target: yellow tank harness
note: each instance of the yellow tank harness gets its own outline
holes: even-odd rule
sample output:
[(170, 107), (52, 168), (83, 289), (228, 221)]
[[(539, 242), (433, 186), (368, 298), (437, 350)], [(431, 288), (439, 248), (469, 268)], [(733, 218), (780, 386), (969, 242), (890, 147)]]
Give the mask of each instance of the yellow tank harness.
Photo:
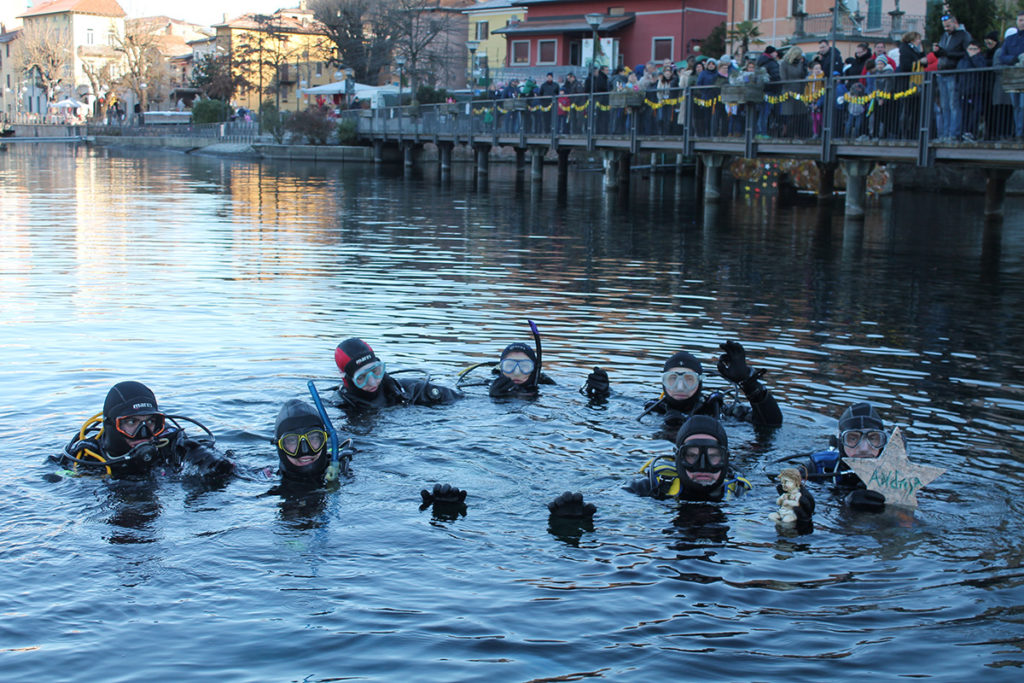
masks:
[[(119, 459), (109, 459), (103, 455), (99, 442), (104, 430), (102, 413), (98, 413), (85, 421), (77, 434), (65, 448), (64, 454), (61, 460), (63, 465), (68, 460), (72, 462), (71, 471), (77, 474), (80, 465), (93, 465), (93, 461), (103, 466), (105, 476), (112, 474), (111, 467), (107, 464)], [(161, 439), (156, 444), (161, 447), (167, 444), (169, 440)]]
[[(663, 455), (649, 459), (640, 469), (638, 473), (647, 475), (653, 490), (661, 492), (666, 496), (677, 497), (681, 488), (681, 483), (675, 463), (675, 456)], [(737, 476), (725, 483), (725, 491), (727, 495), (734, 497), (752, 489), (752, 485), (749, 480), (741, 476)]]

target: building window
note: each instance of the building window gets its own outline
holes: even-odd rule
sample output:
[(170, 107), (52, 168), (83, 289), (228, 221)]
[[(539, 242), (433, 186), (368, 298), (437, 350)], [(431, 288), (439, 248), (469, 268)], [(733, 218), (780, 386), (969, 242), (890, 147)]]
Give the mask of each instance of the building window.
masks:
[(530, 60), (530, 41), (512, 41), (511, 46), (511, 65), (528, 65)]
[(761, 5), (760, 0), (747, 0), (747, 20), (760, 19), (761, 17)]
[(867, 29), (872, 30), (876, 30), (882, 28), (882, 0), (868, 0), (867, 17)]
[(94, 45), (94, 30), (90, 28), (86, 30), (86, 45)]
[(790, 16), (796, 16), (804, 11), (804, 4), (803, 0), (792, 0), (791, 7)]
[(110, 31), (108, 34), (108, 45), (115, 46), (117, 43), (117, 33), (114, 31)]
[(608, 7), (607, 14), (609, 16), (623, 16), (625, 13), (625, 6), (612, 6)]
[(316, 66), (316, 77), (322, 77), (322, 72), (323, 64), (317, 61)]
[(488, 39), (489, 35), (489, 22), (485, 21), (480, 21), (476, 23), (475, 36), (475, 40), (482, 41)]
[(557, 64), (557, 40), (540, 40), (538, 43), (538, 58), (537, 65)]
[(674, 52), (673, 48), (674, 38), (670, 37), (656, 37), (652, 39), (652, 54), (651, 59), (656, 62), (660, 62), (667, 59), (672, 61)]

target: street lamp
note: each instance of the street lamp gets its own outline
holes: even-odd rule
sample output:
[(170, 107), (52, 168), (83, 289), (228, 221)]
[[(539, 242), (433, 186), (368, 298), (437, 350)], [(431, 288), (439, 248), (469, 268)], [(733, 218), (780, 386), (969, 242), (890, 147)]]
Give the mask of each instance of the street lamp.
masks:
[(475, 54), (481, 41), (473, 40), (468, 40), (465, 44), (469, 52), (469, 68), (467, 81), (472, 90), (475, 86), (474, 67)]
[(586, 22), (592, 29), (593, 39), (591, 69), (593, 69), (596, 65), (596, 57), (598, 45), (598, 29), (602, 22), (604, 17), (602, 14), (594, 13), (589, 13), (585, 15)]
[(595, 120), (597, 116), (595, 109), (594, 94), (596, 83), (596, 77), (595, 73), (598, 42), (598, 28), (601, 24), (604, 18), (602, 14), (594, 13), (589, 13), (585, 15), (585, 20), (592, 30), (592, 57), (590, 66), (589, 79), (590, 86), (589, 91), (588, 111), (589, 125), (589, 136), (592, 137), (595, 131)]
[(402, 76), (403, 68), (406, 62), (406, 59), (404, 55), (397, 55), (395, 58), (395, 62), (398, 67), (399, 71), (399, 106), (402, 106)]

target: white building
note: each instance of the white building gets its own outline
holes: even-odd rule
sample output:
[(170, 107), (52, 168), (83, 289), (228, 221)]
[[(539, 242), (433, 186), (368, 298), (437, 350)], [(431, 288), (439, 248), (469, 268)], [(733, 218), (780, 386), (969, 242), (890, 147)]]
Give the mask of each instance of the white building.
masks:
[[(52, 99), (57, 100), (69, 97), (91, 104), (99, 97), (105, 96), (111, 80), (119, 75), (118, 68), (122, 61), (121, 56), (114, 49), (116, 38), (125, 34), (125, 13), (116, 0), (45, 0), (37, 3), (18, 17), (22, 22), (23, 31), (19, 40), (31, 40), (31, 35), (36, 31), (50, 35), (61, 35), (70, 53), (65, 71), (60, 82), (51, 94)], [(104, 65), (110, 65), (109, 77), (94, 85), (86, 71), (90, 66), (95, 73), (103, 70)], [(38, 103), (30, 100), (27, 104), (22, 102), (23, 111), (39, 113)], [(24, 86), (34, 90), (39, 84), (28, 82)], [(15, 40), (14, 49), (19, 48)]]

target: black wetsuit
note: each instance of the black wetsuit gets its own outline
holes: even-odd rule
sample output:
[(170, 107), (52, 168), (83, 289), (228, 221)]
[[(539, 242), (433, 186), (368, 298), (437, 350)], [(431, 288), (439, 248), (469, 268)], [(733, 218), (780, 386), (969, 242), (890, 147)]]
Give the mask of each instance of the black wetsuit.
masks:
[(728, 417), (749, 421), (759, 427), (777, 427), (782, 425), (783, 419), (781, 409), (769, 390), (755, 378), (750, 378), (739, 385), (750, 403), (749, 407), (737, 403), (730, 406), (724, 406), (720, 397), (713, 394), (706, 396), (699, 391), (689, 398), (680, 401), (673, 399), (666, 394), (662, 399), (649, 401), (647, 405), (651, 412), (664, 416), (665, 438), (674, 441), (676, 432), (683, 422), (692, 415), (706, 415), (717, 418)]
[(516, 384), (506, 376), (501, 374), (490, 383), (488, 393), (491, 398), (526, 398), (538, 395), (540, 384), (551, 385), (557, 384), (548, 376), (541, 372), (537, 381), (533, 381), (533, 377), (522, 384)]
[(437, 405), (450, 403), (464, 396), (460, 391), (421, 379), (397, 379), (389, 374), (385, 374), (377, 391), (371, 393), (341, 385), (337, 392), (338, 405), (347, 413), (358, 413), (398, 405)]
[[(172, 427), (151, 441), (138, 445), (120, 458), (115, 458), (106, 453), (96, 436), (80, 440), (76, 435), (68, 445), (64, 454), (56, 458), (63, 466), (75, 469), (79, 472), (105, 474), (106, 468), (101, 460), (87, 454), (87, 450), (100, 455), (104, 461), (113, 461), (109, 466), (111, 476), (137, 476), (147, 474), (158, 468), (168, 468), (175, 472), (205, 476), (209, 475), (218, 476), (231, 475), (236, 467), (228, 457), (215, 449), (212, 440), (203, 438), (195, 439), (187, 435), (184, 430)], [(70, 454), (90, 464), (75, 463), (69, 456)]]

